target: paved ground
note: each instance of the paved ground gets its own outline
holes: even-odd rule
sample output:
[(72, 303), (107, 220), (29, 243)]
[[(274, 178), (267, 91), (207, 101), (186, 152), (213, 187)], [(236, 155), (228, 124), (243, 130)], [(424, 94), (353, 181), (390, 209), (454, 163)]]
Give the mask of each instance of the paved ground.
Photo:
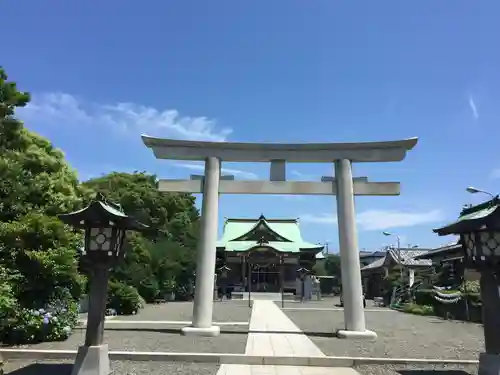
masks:
[[(174, 321), (192, 321), (193, 306), (193, 302), (171, 302), (153, 305), (148, 305), (136, 315), (126, 316), (117, 316), (114, 320), (138, 320), (149, 321), (153, 320)], [(216, 322), (249, 322), (252, 309), (248, 307), (248, 301), (234, 300), (233, 301), (215, 302), (213, 312), (213, 320)]]
[[(144, 362), (122, 361), (111, 361), (112, 375), (201, 375), (215, 375), (220, 367), (215, 364), (201, 364), (165, 362)], [(24, 361), (10, 361), (5, 364), (5, 373), (11, 375), (71, 375), (72, 361), (49, 361), (39, 362), (22, 360)]]
[[(304, 333), (270, 300), (255, 301), (253, 308), (250, 329), (245, 354), (250, 355), (287, 356), (323, 357), (324, 355)], [(336, 368), (293, 366), (275, 366), (221, 365), (217, 375), (334, 375), (357, 375), (356, 371), (351, 368)]]
[(444, 320), (431, 317), (424, 317), (382, 309), (375, 311), (366, 311), (367, 328), (373, 330), (379, 335), (376, 342), (349, 341), (349, 342), (332, 337), (334, 332), (339, 328), (343, 328), (343, 311), (284, 310), (288, 317), (309, 336), (314, 343), (327, 355), (342, 356), (432, 358), (477, 359), (479, 352), (484, 346), (482, 326), (477, 324)]

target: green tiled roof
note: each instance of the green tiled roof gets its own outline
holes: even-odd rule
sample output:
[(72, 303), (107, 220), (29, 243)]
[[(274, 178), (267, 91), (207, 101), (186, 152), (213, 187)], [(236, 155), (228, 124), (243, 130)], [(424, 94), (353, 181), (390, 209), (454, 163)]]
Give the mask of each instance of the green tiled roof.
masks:
[(436, 233), (440, 235), (458, 234), (466, 231), (476, 229), (481, 226), (487, 224), (488, 220), (494, 215), (498, 215), (500, 212), (500, 201), (498, 197), (496, 197), (491, 200), (469, 208), (464, 209), (458, 219), (454, 222), (444, 227), (432, 230)]
[(288, 253), (298, 253), (302, 251), (315, 250), (319, 252), (323, 249), (322, 245), (313, 244), (303, 240), (300, 231), (298, 221), (293, 219), (288, 220), (278, 219), (266, 219), (263, 215), (258, 219), (253, 220), (247, 219), (227, 219), (224, 228), (223, 236), (217, 243), (217, 248), (225, 248), (226, 251), (237, 252), (244, 252), (259, 245), (258, 241), (238, 240), (240, 238), (251, 233), (261, 225), (267, 226), (270, 232), (283, 239), (280, 241), (270, 241), (264, 244), (277, 250), (276, 251)]

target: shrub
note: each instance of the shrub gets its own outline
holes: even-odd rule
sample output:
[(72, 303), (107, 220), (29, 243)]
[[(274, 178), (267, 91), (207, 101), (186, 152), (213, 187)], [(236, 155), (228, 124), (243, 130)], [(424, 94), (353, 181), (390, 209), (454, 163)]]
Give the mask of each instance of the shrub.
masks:
[(465, 284), (460, 287), (460, 291), (464, 293), (464, 292), (470, 294), (479, 294), (480, 292), (480, 286), (479, 281), (466, 281)]
[(415, 304), (418, 305), (422, 306), (427, 305), (434, 305), (435, 301), (434, 296), (434, 291), (431, 289), (420, 289), (415, 292)]
[(0, 266), (0, 319), (3, 314), (7, 314), (15, 309), (17, 304), (12, 284), (13, 278), (4, 267)]
[(409, 313), (417, 315), (421, 315), (425, 316), (434, 315), (434, 309), (432, 305), (424, 305), (412, 304), (408, 304), (403, 307), (403, 311), (407, 313)]
[(56, 302), (46, 308), (36, 309), (32, 309), (20, 308), (5, 318), (0, 333), (0, 341), (7, 344), (15, 345), (48, 341), (62, 341), (68, 338), (78, 322), (78, 307), (76, 303), (63, 304), (60, 302)]
[(117, 315), (131, 315), (136, 313), (141, 307), (141, 298), (138, 292), (134, 287), (115, 281), (110, 281), (108, 288), (108, 294), (107, 309), (111, 309), (115, 311)]
[(159, 291), (158, 282), (152, 277), (142, 281), (136, 286), (137, 290), (142, 298), (147, 302), (149, 303), (154, 302), (154, 301), (157, 297), (159, 293)]
[(0, 266), (0, 341), (2, 341), (2, 334), (8, 330), (8, 324), (9, 320), (15, 313), (17, 309), (17, 301), (16, 301), (12, 285), (12, 278), (9, 274), (5, 268)]

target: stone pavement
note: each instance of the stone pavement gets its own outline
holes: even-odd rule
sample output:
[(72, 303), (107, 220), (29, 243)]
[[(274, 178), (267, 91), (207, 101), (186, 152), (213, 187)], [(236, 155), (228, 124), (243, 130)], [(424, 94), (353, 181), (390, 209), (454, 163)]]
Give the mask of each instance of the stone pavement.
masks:
[[(253, 306), (245, 354), (250, 355), (318, 357), (325, 356), (317, 346), (279, 309), (273, 301), (255, 300)], [(354, 375), (358, 374), (353, 368), (336, 368), (295, 366), (245, 365), (231, 365), (223, 364), (216, 375)]]

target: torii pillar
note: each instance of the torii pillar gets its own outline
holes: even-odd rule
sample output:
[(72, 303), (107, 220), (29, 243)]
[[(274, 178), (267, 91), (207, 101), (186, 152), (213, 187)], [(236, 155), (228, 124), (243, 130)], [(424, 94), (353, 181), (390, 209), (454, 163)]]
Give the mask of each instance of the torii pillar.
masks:
[(342, 338), (362, 338), (374, 341), (377, 337), (375, 332), (367, 330), (366, 326), (364, 310), (362, 282), (360, 272), (361, 268), (360, 263), (355, 213), (353, 180), (351, 160), (342, 159), (335, 162), (335, 174), (337, 190), (337, 211), (341, 265), (342, 290), (344, 303), (344, 314), (345, 330), (338, 330), (337, 335)]
[(181, 332), (186, 335), (213, 336), (219, 335), (221, 327), (212, 325), (214, 284), (215, 280), (214, 276), (214, 272), (216, 265), (216, 247), (218, 223), (219, 185), (221, 167), (220, 160), (215, 157), (208, 157), (205, 161), (205, 171), (203, 181), (203, 195), (200, 228), (200, 234), (197, 246), (197, 254), (196, 277), (195, 291), (192, 326), (184, 327)]

